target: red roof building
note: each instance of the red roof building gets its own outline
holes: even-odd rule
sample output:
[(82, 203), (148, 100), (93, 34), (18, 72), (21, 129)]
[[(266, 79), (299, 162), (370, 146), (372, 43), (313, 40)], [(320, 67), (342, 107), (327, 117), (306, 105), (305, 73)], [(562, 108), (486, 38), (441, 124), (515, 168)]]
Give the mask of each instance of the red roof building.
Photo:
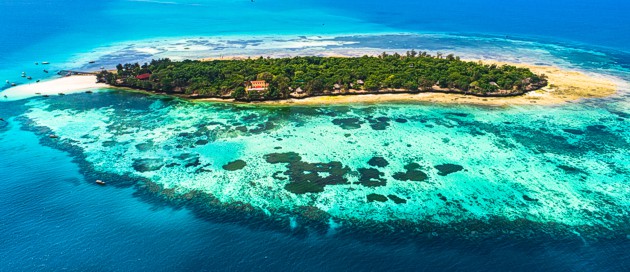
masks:
[(150, 78), (151, 74), (150, 73), (146, 73), (144, 74), (143, 74), (136, 76), (137, 79), (142, 80), (148, 80)]
[(265, 82), (267, 81), (262, 80), (260, 81), (250, 81), (248, 85), (247, 83), (247, 88), (245, 88), (249, 91), (260, 91), (268, 89), (269, 84)]

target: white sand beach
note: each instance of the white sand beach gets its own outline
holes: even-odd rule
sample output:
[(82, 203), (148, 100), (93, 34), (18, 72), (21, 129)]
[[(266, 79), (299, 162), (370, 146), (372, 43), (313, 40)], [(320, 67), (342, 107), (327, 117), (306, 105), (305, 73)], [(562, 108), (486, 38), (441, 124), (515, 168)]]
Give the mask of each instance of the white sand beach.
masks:
[(4, 91), (0, 92), (0, 101), (12, 101), (24, 99), (40, 95), (59, 95), (60, 93), (69, 94), (83, 92), (90, 89), (105, 88), (109, 86), (102, 83), (96, 83), (96, 76), (90, 75), (81, 75), (79, 76), (73, 76), (54, 79), (49, 80), (37, 83), (33, 82), (28, 84), (20, 85), (7, 89)]

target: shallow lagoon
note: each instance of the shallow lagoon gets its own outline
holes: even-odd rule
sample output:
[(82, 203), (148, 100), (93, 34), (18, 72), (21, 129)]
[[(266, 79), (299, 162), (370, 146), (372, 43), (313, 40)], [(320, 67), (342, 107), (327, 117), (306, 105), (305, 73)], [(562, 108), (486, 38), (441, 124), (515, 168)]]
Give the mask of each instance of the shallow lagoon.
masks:
[[(189, 199), (197, 195), (209, 196), (213, 206), (239, 206), (241, 211), (270, 218), (306, 218), (319, 225), (354, 226), (377, 225), (408, 229), (421, 233), (430, 230), (456, 232), (456, 236), (479, 236), (477, 229), (492, 234), (492, 230), (511, 231), (516, 235), (527, 236), (534, 232), (552, 236), (625, 237), (630, 202), (629, 165), (627, 158), (630, 134), (623, 105), (601, 101), (552, 107), (533, 106), (502, 108), (423, 104), (347, 105), (319, 107), (279, 107), (188, 102), (163, 97), (114, 91), (34, 99), (28, 102), (23, 122), (53, 145), (80, 154), (83, 166), (94, 170), (93, 177), (113, 175), (110, 182), (137, 183), (139, 188), (169, 199)], [(46, 139), (48, 134), (58, 135), (58, 139)]]

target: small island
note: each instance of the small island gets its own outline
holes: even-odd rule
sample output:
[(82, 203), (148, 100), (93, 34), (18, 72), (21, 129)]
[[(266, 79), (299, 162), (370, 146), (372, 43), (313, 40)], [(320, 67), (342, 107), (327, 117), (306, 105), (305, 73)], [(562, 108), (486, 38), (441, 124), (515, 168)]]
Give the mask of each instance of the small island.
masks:
[(545, 87), (547, 83), (547, 76), (534, 74), (530, 69), (507, 65), (485, 64), (478, 62), (465, 61), (453, 55), (430, 55), (425, 52), (418, 52), (411, 50), (404, 55), (384, 53), (378, 56), (348, 57), (328, 57), (252, 58), (236, 60), (186, 61), (179, 62), (168, 59), (153, 60), (149, 63), (119, 64), (116, 71), (102, 71), (97, 74), (97, 81), (118, 87), (125, 87), (158, 93), (163, 93), (192, 98), (209, 98), (232, 99), (240, 101), (262, 101), (305, 98), (319, 96), (407, 93), (450, 93), (489, 97), (501, 97), (516, 96)]

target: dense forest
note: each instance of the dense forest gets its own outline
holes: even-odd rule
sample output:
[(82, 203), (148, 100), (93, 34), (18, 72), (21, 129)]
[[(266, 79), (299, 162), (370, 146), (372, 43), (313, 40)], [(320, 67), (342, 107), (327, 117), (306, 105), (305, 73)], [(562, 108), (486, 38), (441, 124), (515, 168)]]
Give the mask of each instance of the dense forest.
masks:
[[(153, 60), (144, 64), (119, 64), (115, 72), (103, 71), (98, 74), (99, 81), (115, 86), (127, 87), (156, 92), (183, 94), (195, 97), (211, 97), (234, 98), (240, 100), (266, 100), (323, 95), (393, 92), (412, 92), (433, 91), (454, 92), (485, 96), (501, 96), (516, 95), (540, 88), (547, 83), (544, 75), (536, 75), (528, 69), (511, 66), (485, 65), (481, 63), (463, 61), (453, 55), (441, 56), (431, 56), (424, 52), (409, 51), (406, 55), (384, 53), (376, 57), (368, 56), (349, 58), (321, 57), (255, 58), (236, 60), (193, 61), (189, 60), (177, 62), (166, 59)], [(263, 80), (270, 85), (263, 90), (247, 90), (248, 81)]]

